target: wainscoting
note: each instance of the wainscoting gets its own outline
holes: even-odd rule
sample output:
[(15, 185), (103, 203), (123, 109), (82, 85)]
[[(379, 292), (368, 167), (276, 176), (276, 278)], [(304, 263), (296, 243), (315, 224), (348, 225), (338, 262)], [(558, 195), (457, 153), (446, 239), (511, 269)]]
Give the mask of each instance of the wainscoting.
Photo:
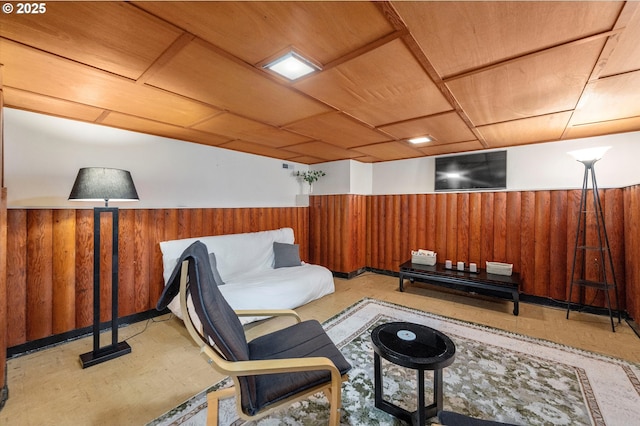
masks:
[(626, 283), (625, 291), (626, 301), (626, 309), (637, 324), (640, 322), (640, 219), (640, 185), (624, 188), (624, 197), (625, 251), (626, 266), (624, 279)]
[(351, 195), (330, 195), (326, 196), (310, 196), (310, 261), (325, 266), (335, 272), (348, 275), (356, 273), (368, 265), (367, 260), (365, 240), (367, 236), (367, 196)]
[[(7, 346), (11, 347), (35, 340), (92, 325), (93, 275), (93, 209), (10, 209), (8, 213), (7, 270)], [(163, 287), (161, 252), (158, 243), (167, 240), (200, 236), (259, 231), (283, 227), (293, 227), (303, 260), (308, 260), (308, 240), (309, 216), (307, 208), (244, 208), (240, 209), (121, 209), (119, 220), (119, 317), (154, 309)], [(105, 273), (101, 278), (101, 321), (110, 320), (110, 264), (103, 264), (101, 268)], [(111, 223), (103, 217), (102, 230), (103, 252), (110, 253)]]
[[(119, 315), (126, 316), (153, 309), (163, 287), (161, 254), (157, 243), (163, 240), (264, 230), (288, 226), (294, 229), (303, 260), (324, 265), (336, 273), (350, 276), (365, 268), (397, 272), (399, 264), (409, 259), (411, 249), (424, 248), (435, 250), (440, 261), (447, 259), (483, 264), (487, 260), (512, 263), (522, 279), (522, 291), (529, 295), (565, 301), (567, 297), (580, 195), (580, 190), (447, 193), (368, 196), (358, 195), (311, 195), (309, 207), (217, 209), (120, 209), (120, 286)], [(9, 209), (7, 216), (7, 346), (11, 347), (89, 326), (92, 322), (92, 291), (93, 213), (92, 209)], [(621, 307), (637, 320), (640, 316), (640, 271), (636, 264), (640, 258), (640, 184), (632, 187), (602, 190), (601, 195), (619, 289)], [(104, 322), (110, 318), (110, 276), (102, 276), (101, 317)], [(597, 306), (604, 306), (602, 294), (587, 288), (575, 298)], [(102, 223), (104, 250), (109, 250), (110, 223)], [(588, 273), (595, 277), (598, 271), (591, 267)], [(101, 270), (109, 272), (111, 265), (105, 264)]]
[[(408, 259), (412, 249), (423, 248), (435, 250), (440, 261), (447, 259), (483, 264), (486, 260), (512, 263), (522, 279), (522, 292), (531, 295), (565, 301), (568, 295), (580, 197), (580, 190), (558, 190), (554, 191), (445, 193), (371, 196), (311, 196), (311, 233), (313, 248), (310, 261), (324, 264), (333, 270), (348, 274), (362, 267), (397, 272), (399, 264)], [(640, 185), (626, 188), (601, 190), (601, 196), (619, 290), (621, 308), (627, 310), (634, 319), (640, 318), (640, 273), (636, 265), (640, 256)], [(575, 295), (575, 299), (597, 306), (604, 306), (603, 293), (588, 288)], [(587, 270), (588, 278), (595, 278), (598, 272), (592, 263)], [(589, 223), (588, 242), (593, 239), (593, 223)]]
[[(568, 295), (567, 283), (570, 278), (580, 195), (580, 191), (538, 191), (534, 192), (459, 193), (386, 196), (369, 198), (371, 245), (369, 266), (380, 269), (398, 271), (398, 265), (409, 258), (411, 249), (426, 248), (436, 251), (440, 260), (474, 262), (484, 267), (485, 261), (511, 262), (522, 277), (521, 291), (528, 294), (565, 300)], [(607, 228), (612, 246), (615, 270), (620, 277), (624, 276), (624, 233), (622, 189), (604, 190), (601, 198), (605, 206)], [(597, 271), (589, 270), (587, 275), (593, 278)], [(601, 304), (599, 297), (595, 303)], [(592, 299), (586, 294), (586, 300)]]

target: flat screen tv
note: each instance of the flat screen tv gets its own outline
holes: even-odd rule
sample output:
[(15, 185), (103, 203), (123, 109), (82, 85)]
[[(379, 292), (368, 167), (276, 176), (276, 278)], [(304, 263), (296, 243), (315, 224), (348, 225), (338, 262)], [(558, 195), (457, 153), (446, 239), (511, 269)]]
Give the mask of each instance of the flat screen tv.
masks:
[(441, 157), (435, 158), (435, 191), (473, 190), (490, 189), (506, 189), (506, 171), (507, 151), (492, 151), (490, 152), (469, 154)]

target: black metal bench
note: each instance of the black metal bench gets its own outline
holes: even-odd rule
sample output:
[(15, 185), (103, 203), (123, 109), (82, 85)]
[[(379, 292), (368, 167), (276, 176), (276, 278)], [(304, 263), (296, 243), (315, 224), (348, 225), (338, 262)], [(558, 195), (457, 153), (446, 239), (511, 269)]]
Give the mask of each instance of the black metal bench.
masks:
[(410, 260), (400, 265), (399, 280), (399, 290), (404, 292), (404, 280), (408, 278), (412, 280), (418, 279), (427, 283), (458, 289), (465, 289), (472, 288), (486, 290), (490, 293), (506, 294), (513, 300), (514, 304), (513, 314), (517, 316), (519, 312), (519, 285), (520, 283), (519, 274), (513, 273), (511, 276), (492, 274), (487, 273), (485, 269), (480, 269), (476, 272), (463, 271), (459, 271), (455, 269), (446, 269), (444, 264), (439, 263), (432, 266), (414, 263)]

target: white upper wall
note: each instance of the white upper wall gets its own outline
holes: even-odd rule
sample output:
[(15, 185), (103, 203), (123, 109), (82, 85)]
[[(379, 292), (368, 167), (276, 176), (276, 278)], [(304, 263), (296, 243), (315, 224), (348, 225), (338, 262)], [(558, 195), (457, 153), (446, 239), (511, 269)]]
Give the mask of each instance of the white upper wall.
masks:
[[(640, 183), (640, 168), (637, 163), (640, 156), (640, 132), (634, 132), (589, 138), (529, 145), (507, 148), (507, 190), (519, 191), (528, 190), (545, 190), (581, 188), (585, 167), (566, 153), (570, 151), (599, 146), (611, 146), (611, 148), (595, 166), (598, 186), (602, 188), (613, 187), (624, 187)], [(373, 164), (373, 194), (429, 193), (434, 191), (435, 169), (435, 157), (377, 163)]]
[(8, 207), (94, 207), (86, 204), (67, 200), (79, 168), (86, 167), (109, 167), (130, 170), (140, 198), (139, 202), (113, 204), (126, 208), (228, 207), (287, 207), (296, 205), (296, 195), (300, 193), (302, 186), (293, 174), (294, 170), (308, 170), (308, 165), (286, 162), (294, 165), (294, 169), (282, 169), (283, 161), (275, 159), (112, 128), (17, 110), (4, 108), (5, 184), (8, 189)]
[(371, 194), (372, 190), (372, 165), (351, 160), (342, 160), (338, 161), (318, 164), (310, 166), (310, 170), (321, 170), (325, 172), (326, 176), (319, 179), (313, 186), (313, 194), (320, 194), (324, 195), (333, 194)]
[[(307, 184), (293, 176), (295, 171), (322, 170), (327, 174), (313, 185), (313, 194), (387, 194), (428, 193), (434, 191), (434, 157), (428, 157), (370, 164), (349, 160), (330, 162), (310, 166), (288, 162), (294, 169), (284, 169), (282, 160), (275, 159), (64, 119), (6, 108), (4, 112), (5, 152), (5, 183), (8, 189), (8, 207), (79, 207), (80, 203), (67, 201), (68, 196), (79, 168), (92, 166), (122, 168), (131, 172), (141, 199), (138, 203), (120, 203), (119, 207), (146, 208), (210, 207), (283, 207), (308, 205), (308, 199), (299, 195), (308, 193)], [(572, 150), (604, 145), (612, 147), (595, 166), (599, 187), (624, 187), (640, 183), (640, 168), (636, 164), (640, 154), (640, 132), (629, 133), (508, 148), (507, 190), (539, 190), (581, 188), (584, 167), (566, 153)]]

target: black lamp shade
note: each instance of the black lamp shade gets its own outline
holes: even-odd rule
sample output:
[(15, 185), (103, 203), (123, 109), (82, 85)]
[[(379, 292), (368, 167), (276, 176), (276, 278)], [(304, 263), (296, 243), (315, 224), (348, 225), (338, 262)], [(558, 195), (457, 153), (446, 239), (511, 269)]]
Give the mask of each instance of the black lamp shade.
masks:
[(129, 171), (110, 168), (91, 167), (89, 168), (81, 168), (79, 171), (69, 197), (69, 200), (84, 201), (92, 201), (96, 200), (109, 201), (128, 201), (139, 200), (136, 189)]

